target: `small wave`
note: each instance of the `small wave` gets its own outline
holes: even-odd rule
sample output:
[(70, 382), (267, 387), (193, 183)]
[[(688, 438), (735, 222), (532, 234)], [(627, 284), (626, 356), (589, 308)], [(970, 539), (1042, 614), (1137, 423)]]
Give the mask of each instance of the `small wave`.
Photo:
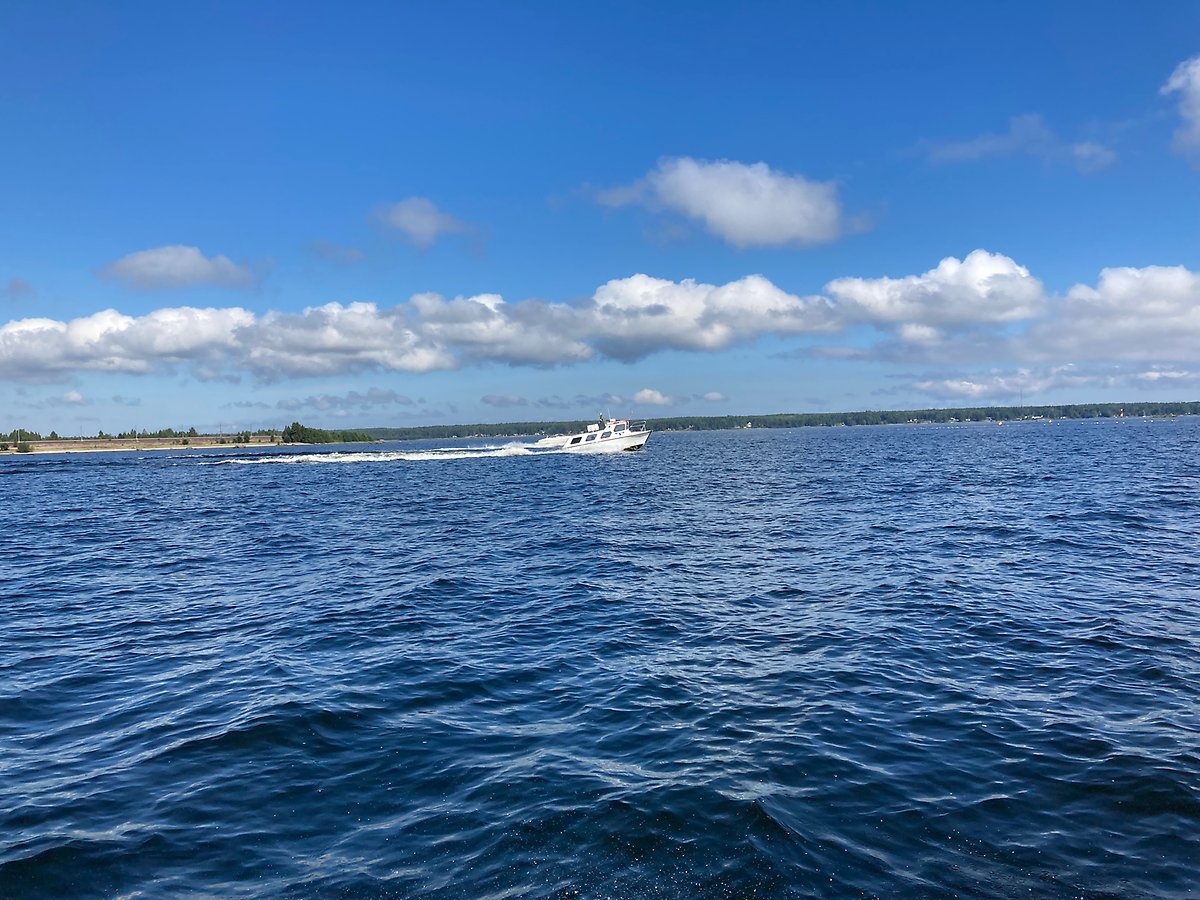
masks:
[(417, 451), (372, 451), (312, 453), (233, 458), (220, 460), (213, 464), (249, 465), (268, 464), (325, 464), (475, 459), (502, 457), (543, 455), (549, 451), (533, 451), (528, 445), (514, 442), (500, 446), (431, 448)]

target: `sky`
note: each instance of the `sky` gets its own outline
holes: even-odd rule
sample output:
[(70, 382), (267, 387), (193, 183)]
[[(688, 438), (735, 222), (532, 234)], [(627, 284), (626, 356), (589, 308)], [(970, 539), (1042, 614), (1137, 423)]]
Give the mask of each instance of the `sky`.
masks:
[(1108, 401), (1194, 400), (1200, 397), (1200, 3), (763, 3), (82, 3), (9, 1), (0, 6), (0, 427), (74, 434), (167, 427), (230, 430), (304, 424), (350, 427), (640, 416), (710, 415)]

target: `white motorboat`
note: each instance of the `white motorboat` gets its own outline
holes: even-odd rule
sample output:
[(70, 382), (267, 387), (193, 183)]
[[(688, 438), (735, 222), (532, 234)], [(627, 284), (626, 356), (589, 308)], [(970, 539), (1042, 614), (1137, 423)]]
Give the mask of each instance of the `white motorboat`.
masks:
[(584, 432), (577, 434), (546, 437), (539, 440), (533, 446), (537, 448), (556, 449), (566, 452), (589, 453), (602, 453), (639, 450), (643, 447), (651, 433), (644, 423), (635, 423), (627, 419), (610, 420), (601, 415), (599, 423), (589, 424)]

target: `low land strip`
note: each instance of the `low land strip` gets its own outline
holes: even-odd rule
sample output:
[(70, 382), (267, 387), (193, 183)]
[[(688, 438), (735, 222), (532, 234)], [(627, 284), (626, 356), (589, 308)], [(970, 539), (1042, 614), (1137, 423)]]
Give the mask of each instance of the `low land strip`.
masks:
[[(283, 430), (246, 431), (233, 435), (200, 435), (193, 430), (185, 434), (167, 431), (150, 434), (65, 438), (53, 434), (49, 440), (34, 432), (17, 430), (0, 437), (0, 453), (33, 452), (47, 453), (218, 448), (427, 439), (450, 439), (567, 434), (583, 430), (588, 422), (576, 420), (369, 428), (356, 430), (324, 430), (293, 423)], [(825, 413), (787, 413), (760, 415), (658, 417), (643, 420), (654, 431), (715, 430), (749, 428), (837, 427), (867, 425), (953, 423), (1000, 421), (1155, 417), (1160, 418), (1200, 414), (1200, 401), (1112, 403), (1041, 406), (1004, 406)]]

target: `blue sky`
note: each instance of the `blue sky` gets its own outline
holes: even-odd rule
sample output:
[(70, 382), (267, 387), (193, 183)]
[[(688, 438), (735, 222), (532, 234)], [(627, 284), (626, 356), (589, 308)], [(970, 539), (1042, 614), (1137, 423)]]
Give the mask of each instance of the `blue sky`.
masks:
[(67, 432), (194, 425), (202, 429), (306, 423), (351, 426), (631, 415), (709, 414), (1142, 399), (1196, 399), (1200, 388), (1200, 6), (1191, 3), (929, 4), (197, 4), (10, 3), (0, 7), (0, 390), (0, 426)]

